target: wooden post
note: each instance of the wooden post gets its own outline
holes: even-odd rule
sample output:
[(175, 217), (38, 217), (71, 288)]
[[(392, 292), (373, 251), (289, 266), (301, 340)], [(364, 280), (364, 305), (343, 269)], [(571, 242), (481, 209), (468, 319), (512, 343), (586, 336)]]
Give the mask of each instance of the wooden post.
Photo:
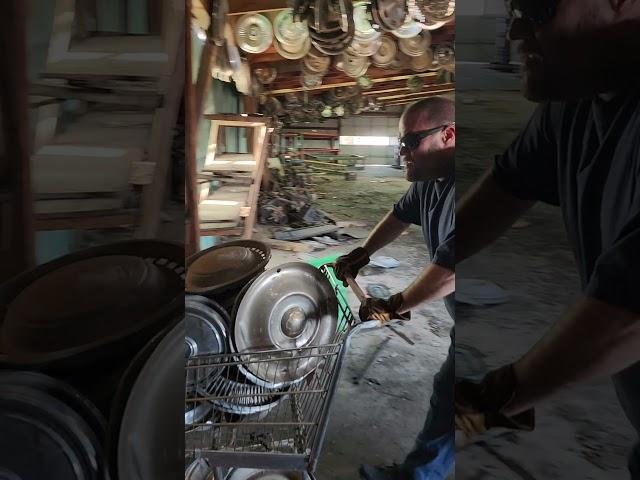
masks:
[(3, 73), (0, 77), (0, 101), (2, 112), (2, 129), (4, 152), (0, 152), (0, 282), (33, 266), (35, 262), (34, 222), (33, 213), (34, 204), (31, 189), (28, 132), (28, 84), (26, 62), (26, 4), (21, 0), (11, 0), (3, 4), (3, 13), (0, 17), (0, 65)]
[[(185, 180), (186, 184), (185, 209), (185, 256), (191, 256), (199, 250), (200, 234), (198, 215), (198, 204), (199, 200), (198, 193), (196, 157), (196, 149), (198, 122), (200, 115), (198, 111), (192, 79), (192, 52), (190, 36), (190, 22), (191, 0), (187, 0), (187, 6), (185, 18), (185, 57), (186, 61), (185, 96), (185, 115), (186, 139)], [(207, 69), (207, 76), (211, 77)]]
[[(213, 44), (212, 40), (208, 38), (203, 47), (199, 64), (198, 73), (196, 81), (194, 96), (194, 101), (196, 125), (199, 123), (198, 120), (204, 112), (204, 105), (207, 95), (212, 83), (211, 66), (215, 59), (219, 48)], [(190, 44), (190, 35), (187, 35), (187, 40)], [(189, 71), (189, 77), (192, 78), (192, 71)], [(193, 63), (192, 59), (189, 59), (190, 65)], [(191, 49), (191, 44), (188, 48)]]
[[(171, 163), (171, 150), (173, 138), (172, 133), (177, 121), (181, 103), (184, 97), (185, 83), (185, 51), (187, 30), (180, 38), (174, 65), (174, 71), (169, 80), (169, 85), (165, 95), (163, 107), (156, 109), (153, 120), (148, 151), (149, 160), (156, 163), (153, 182), (144, 189), (142, 197), (141, 212), (141, 224), (139, 229), (136, 233), (136, 238), (153, 238), (157, 233), (160, 223), (160, 217), (165, 198), (165, 191)], [(185, 19), (190, 19), (188, 11), (185, 15)]]

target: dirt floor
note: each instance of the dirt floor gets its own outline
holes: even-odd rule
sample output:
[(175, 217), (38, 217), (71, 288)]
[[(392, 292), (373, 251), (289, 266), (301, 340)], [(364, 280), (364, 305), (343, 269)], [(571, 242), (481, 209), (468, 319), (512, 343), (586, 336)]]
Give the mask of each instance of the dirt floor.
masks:
[[(482, 367), (493, 368), (516, 359), (533, 345), (579, 293), (579, 284), (573, 256), (569, 249), (559, 209), (537, 204), (517, 225), (521, 228), (512, 228), (491, 248), (457, 267), (457, 278), (476, 278), (495, 282), (510, 292), (511, 300), (505, 304), (493, 307), (457, 307), (456, 341), (457, 345), (456, 374), (473, 373)], [(633, 434), (618, 404), (610, 380), (605, 380), (569, 388), (542, 405), (537, 412), (536, 432), (511, 435), (488, 441), (483, 446), (471, 446), (456, 455), (456, 480), (582, 479), (627, 479), (626, 456), (633, 439)], [(533, 107), (516, 92), (491, 92), (465, 91), (457, 93), (457, 196), (461, 195), (473, 181), (511, 141), (526, 121)]]
[[(398, 328), (416, 343), (412, 346), (385, 328), (368, 330), (353, 337), (339, 383), (330, 418), (326, 439), (317, 471), (317, 480), (351, 480), (360, 478), (357, 473), (360, 463), (389, 464), (402, 461), (411, 448), (426, 416), (433, 378), (445, 358), (449, 343), (449, 330), (453, 324), (441, 301), (414, 312), (412, 321)], [(328, 176), (326, 181), (319, 181), (319, 191), (325, 193), (324, 198), (318, 201), (318, 206), (339, 220), (363, 221), (369, 229), (385, 214), (409, 186), (402, 173), (389, 167), (377, 167), (358, 174), (357, 181), (346, 181), (337, 176)], [(401, 264), (394, 269), (369, 269), (356, 279), (363, 289), (372, 284), (384, 284), (393, 294), (407, 286), (428, 263), (428, 254), (420, 229), (412, 227), (392, 245), (380, 251), (380, 255), (395, 257)], [(310, 257), (320, 258), (339, 253), (344, 253), (360, 244), (358, 239), (336, 247), (308, 254), (295, 254), (274, 250), (270, 266), (290, 261), (307, 261)], [(359, 374), (367, 359), (386, 336), (390, 339), (359, 385), (352, 383), (352, 377)], [(349, 302), (355, 314), (359, 304), (350, 291)]]

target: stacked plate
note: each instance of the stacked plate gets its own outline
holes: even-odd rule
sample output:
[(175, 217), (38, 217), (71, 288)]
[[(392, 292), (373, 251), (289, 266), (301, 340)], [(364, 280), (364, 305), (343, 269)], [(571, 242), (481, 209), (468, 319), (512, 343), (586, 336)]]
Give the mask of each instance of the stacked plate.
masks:
[(235, 26), (235, 39), (238, 47), (244, 51), (252, 54), (261, 53), (267, 50), (272, 43), (273, 39), (273, 29), (271, 23), (268, 18), (260, 14), (245, 14), (239, 18)]
[(408, 68), (412, 57), (410, 57), (400, 50), (398, 49), (396, 53), (395, 57), (392, 62), (388, 69), (398, 71)]
[(335, 68), (343, 72), (348, 76), (353, 78), (357, 78), (365, 74), (371, 63), (368, 57), (364, 56), (355, 56), (345, 52), (340, 57), (336, 57), (335, 64)]
[(359, 1), (354, 3), (354, 16), (355, 32), (354, 37), (346, 52), (351, 55), (368, 57), (376, 53), (380, 45), (381, 32), (375, 28), (372, 23), (369, 9), (370, 1)]
[(306, 21), (295, 21), (292, 9), (283, 9), (274, 19), (273, 26), (275, 37), (274, 45), (279, 54), (285, 58), (294, 60), (304, 57), (310, 49), (311, 43), (309, 35), (309, 31)]
[(302, 64), (302, 68), (303, 72), (313, 74), (317, 74), (324, 75), (328, 70), (331, 64), (331, 58), (323, 54), (316, 49), (312, 47), (307, 54), (303, 59)]
[(380, 40), (380, 45), (377, 51), (372, 55), (371, 60), (374, 65), (383, 68), (389, 68), (395, 59), (398, 48), (397, 44), (394, 38), (387, 35), (383, 35)]
[(413, 71), (420, 72), (436, 68), (434, 64), (434, 55), (433, 51), (429, 47), (422, 55), (418, 56), (412, 57), (410, 61), (410, 67)]
[(407, 55), (413, 57), (419, 57), (431, 48), (431, 35), (428, 30), (422, 30), (417, 35), (407, 38), (400, 38), (399, 45), (400, 50)]
[(447, 23), (453, 19), (455, 15), (455, 0), (414, 0), (427, 21), (432, 23), (437, 22)]
[(312, 4), (301, 2), (300, 8), (297, 12), (302, 20), (307, 20), (312, 44), (322, 53), (328, 55), (339, 55), (349, 46), (355, 36), (355, 25), (353, 17), (353, 5), (352, 1), (334, 0), (321, 0)]
[(402, 26), (407, 15), (407, 9), (406, 0), (371, 0), (371, 9), (373, 21), (385, 31), (394, 31)]
[(404, 39), (408, 39), (416, 36), (420, 34), (423, 30), (421, 24), (415, 21), (410, 15), (406, 15), (406, 16), (402, 24), (396, 29), (391, 31), (392, 34), (399, 38)]

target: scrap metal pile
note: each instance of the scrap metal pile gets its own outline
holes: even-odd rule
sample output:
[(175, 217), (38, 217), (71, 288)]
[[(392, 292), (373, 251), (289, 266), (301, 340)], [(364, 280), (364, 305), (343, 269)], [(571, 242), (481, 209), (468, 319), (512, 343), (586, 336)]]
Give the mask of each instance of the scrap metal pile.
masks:
[(305, 170), (299, 170), (294, 167), (292, 162), (284, 162), (282, 174), (278, 169), (272, 169), (273, 187), (270, 191), (262, 191), (259, 200), (259, 223), (269, 225), (300, 227), (321, 225), (333, 223), (332, 219), (312, 205), (316, 198), (316, 194), (312, 191), (313, 179)]

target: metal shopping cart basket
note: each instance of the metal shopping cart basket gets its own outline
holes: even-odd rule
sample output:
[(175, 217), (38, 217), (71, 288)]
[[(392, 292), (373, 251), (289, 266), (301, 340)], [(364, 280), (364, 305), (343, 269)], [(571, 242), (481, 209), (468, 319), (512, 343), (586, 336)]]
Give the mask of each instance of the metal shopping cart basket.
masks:
[[(337, 329), (332, 342), (326, 344), (290, 350), (274, 350), (241, 354), (236, 353), (192, 358), (187, 362), (187, 376), (199, 384), (200, 379), (206, 378), (207, 387), (186, 398), (186, 405), (192, 415), (189, 427), (185, 434), (185, 450), (188, 461), (203, 457), (214, 467), (221, 479), (225, 468), (250, 468), (270, 470), (304, 471), (313, 479), (325, 435), (332, 403), (350, 337), (359, 323), (353, 315), (345, 298), (345, 290), (335, 276), (331, 264), (324, 264), (318, 269), (329, 279), (338, 299), (339, 316)], [(307, 376), (293, 384), (260, 384), (255, 377), (247, 381), (248, 370), (261, 372), (259, 379), (269, 380), (270, 373), (278, 370), (278, 362), (311, 362), (316, 366)], [(212, 416), (207, 419), (207, 412)]]

